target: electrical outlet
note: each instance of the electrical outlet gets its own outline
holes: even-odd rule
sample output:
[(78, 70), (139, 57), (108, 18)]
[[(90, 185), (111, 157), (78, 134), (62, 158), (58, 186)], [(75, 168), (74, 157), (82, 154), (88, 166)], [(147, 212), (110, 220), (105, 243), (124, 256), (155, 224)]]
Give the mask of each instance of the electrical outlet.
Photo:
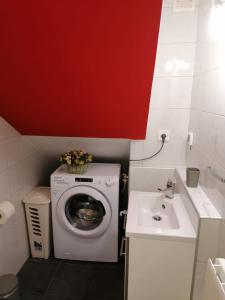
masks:
[(166, 134), (166, 137), (165, 142), (168, 142), (170, 138), (170, 131), (168, 130), (159, 130), (158, 133), (158, 141), (162, 141), (161, 135), (164, 134)]

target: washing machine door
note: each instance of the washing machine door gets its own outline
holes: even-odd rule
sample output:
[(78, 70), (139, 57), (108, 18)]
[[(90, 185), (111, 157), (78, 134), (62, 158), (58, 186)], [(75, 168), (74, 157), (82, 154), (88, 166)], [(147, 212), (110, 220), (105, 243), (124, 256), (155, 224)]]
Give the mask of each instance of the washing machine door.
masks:
[(76, 235), (84, 237), (95, 237), (103, 234), (109, 225), (110, 224), (112, 212), (111, 211), (111, 207), (105, 196), (100, 192), (94, 188), (87, 186), (77, 186), (70, 189), (63, 193), (58, 202), (57, 207), (57, 215), (59, 220), (64, 227), (71, 232)]

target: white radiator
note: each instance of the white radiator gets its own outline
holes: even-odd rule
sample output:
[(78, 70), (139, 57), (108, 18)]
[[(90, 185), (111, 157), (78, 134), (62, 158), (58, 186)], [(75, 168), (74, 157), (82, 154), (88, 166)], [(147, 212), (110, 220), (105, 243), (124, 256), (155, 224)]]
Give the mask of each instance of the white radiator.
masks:
[(201, 300), (225, 300), (225, 259), (222, 259), (218, 258), (215, 260), (215, 264), (212, 263), (211, 259), (208, 260), (207, 269), (206, 269), (204, 285), (203, 291), (202, 298)]

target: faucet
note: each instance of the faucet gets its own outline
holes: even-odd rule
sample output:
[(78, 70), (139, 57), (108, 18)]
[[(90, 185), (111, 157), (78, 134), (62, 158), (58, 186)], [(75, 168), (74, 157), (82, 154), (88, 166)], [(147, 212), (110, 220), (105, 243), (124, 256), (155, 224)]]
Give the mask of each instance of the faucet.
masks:
[(166, 186), (166, 188), (162, 190), (163, 189), (158, 188), (158, 191), (164, 192), (166, 198), (173, 199), (174, 197), (176, 185), (176, 181), (174, 180), (168, 179)]

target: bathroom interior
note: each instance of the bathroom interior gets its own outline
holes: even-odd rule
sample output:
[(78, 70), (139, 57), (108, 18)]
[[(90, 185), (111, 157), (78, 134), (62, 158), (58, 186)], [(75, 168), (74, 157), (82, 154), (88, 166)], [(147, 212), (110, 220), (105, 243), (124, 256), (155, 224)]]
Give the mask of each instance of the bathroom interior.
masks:
[[(0, 93), (0, 299), (33, 300), (154, 300), (225, 300), (225, 28), (225, 0), (90, 1), (34, 1), (22, 0), (1, 2)], [(76, 229), (67, 214), (72, 209), (67, 207), (66, 199), (73, 199), (72, 189), (79, 190), (78, 195), (86, 195), (88, 188), (102, 205), (100, 209), (102, 213), (98, 226), (84, 230)], [(42, 255), (43, 241), (33, 244), (26, 207), (32, 210), (30, 196), (39, 186), (48, 192), (48, 200), (39, 203), (40, 210), (49, 209), (46, 215), (48, 222), (41, 229), (43, 237), (48, 235), (48, 254)], [(80, 148), (93, 156), (85, 174), (68, 174), (60, 162), (60, 157), (63, 153)], [(188, 184), (189, 170), (198, 172), (199, 180), (195, 186)]]

